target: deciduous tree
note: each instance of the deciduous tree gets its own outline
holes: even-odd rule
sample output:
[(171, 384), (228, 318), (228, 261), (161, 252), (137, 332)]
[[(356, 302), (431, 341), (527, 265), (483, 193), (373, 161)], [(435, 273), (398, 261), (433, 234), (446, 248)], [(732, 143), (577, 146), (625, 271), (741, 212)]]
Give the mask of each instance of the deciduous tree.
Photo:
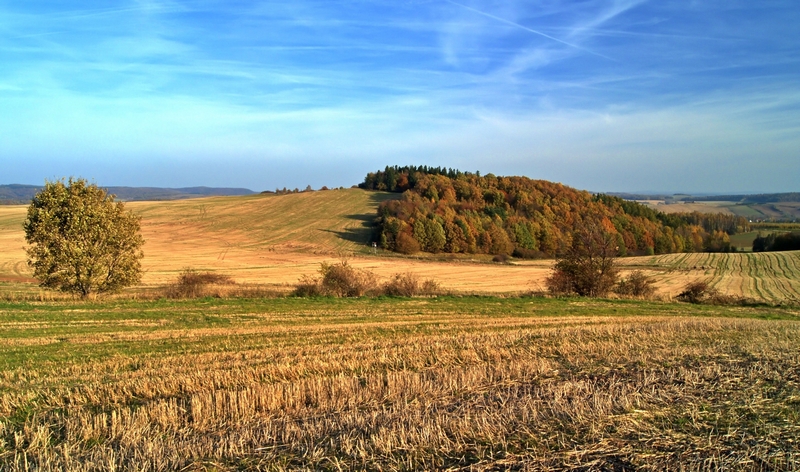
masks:
[(581, 296), (597, 297), (606, 295), (616, 283), (618, 273), (615, 263), (615, 259), (618, 253), (617, 240), (615, 235), (603, 230), (599, 224), (593, 223), (587, 223), (582, 229), (574, 233), (571, 246), (565, 251), (557, 256), (553, 274), (546, 281), (549, 291), (556, 293), (575, 293)]
[(81, 179), (70, 178), (66, 183), (62, 180), (53, 182), (46, 182), (44, 189), (35, 196), (28, 209), (24, 230), (27, 243), (28, 264), (34, 269), (34, 277), (40, 281), (41, 286), (79, 295), (84, 298), (100, 293), (115, 291), (138, 282), (141, 277), (141, 264), (143, 239), (140, 234), (140, 219), (104, 190)]

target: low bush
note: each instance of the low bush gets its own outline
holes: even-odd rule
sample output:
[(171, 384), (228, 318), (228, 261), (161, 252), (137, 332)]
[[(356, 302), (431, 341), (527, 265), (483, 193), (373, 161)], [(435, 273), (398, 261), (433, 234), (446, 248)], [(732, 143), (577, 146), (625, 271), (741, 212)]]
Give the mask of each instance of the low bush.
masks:
[(433, 296), (441, 293), (441, 287), (439, 283), (432, 279), (427, 279), (422, 282), (420, 291), (420, 295)]
[(541, 251), (537, 250), (527, 249), (518, 247), (512, 252), (512, 256), (519, 259), (544, 259), (549, 258), (547, 254)]
[(710, 286), (707, 280), (696, 280), (691, 282), (685, 286), (683, 291), (676, 297), (678, 300), (690, 303), (700, 303), (718, 296), (718, 291)]
[(322, 276), (321, 283), (323, 290), (330, 295), (341, 297), (359, 297), (375, 291), (377, 286), (375, 274), (366, 270), (356, 268), (348, 264), (346, 260), (338, 264), (330, 264), (322, 263), (320, 271)]
[(323, 262), (319, 270), (320, 277), (303, 276), (299, 281), (294, 292), (298, 296), (323, 296), (346, 297), (357, 297), (377, 293), (376, 275), (370, 271), (356, 268), (350, 265), (345, 260), (337, 264), (330, 264)]
[(298, 282), (293, 293), (295, 296), (304, 297), (311, 297), (322, 296), (324, 295), (320, 281), (321, 279), (306, 275), (305, 274)]
[(551, 295), (560, 296), (569, 295), (574, 293), (572, 278), (564, 272), (560, 271), (555, 271), (546, 279), (545, 283), (547, 290)]
[(654, 281), (645, 275), (642, 271), (637, 270), (630, 273), (628, 277), (619, 281), (613, 290), (618, 295), (630, 297), (649, 298), (655, 294)]
[(424, 295), (435, 295), (440, 291), (440, 287), (438, 283), (431, 279), (427, 279), (421, 282), (417, 275), (412, 273), (397, 273), (382, 287), (383, 294), (391, 296), (410, 297)]
[(425, 296), (436, 295), (441, 291), (438, 283), (431, 279), (422, 280), (416, 275), (412, 273), (398, 273), (392, 276), (388, 282), (379, 286), (376, 275), (370, 271), (356, 268), (350, 265), (345, 260), (337, 264), (322, 263), (317, 277), (305, 275), (296, 284), (293, 295), (303, 297), (325, 296), (340, 297), (352, 297), (385, 295), (402, 297)]
[(221, 288), (236, 284), (230, 275), (211, 272), (199, 272), (193, 269), (186, 268), (182, 271), (175, 283), (168, 286), (166, 290), (166, 296), (169, 298), (197, 298), (209, 296), (214, 296), (218, 297), (226, 295), (227, 290)]

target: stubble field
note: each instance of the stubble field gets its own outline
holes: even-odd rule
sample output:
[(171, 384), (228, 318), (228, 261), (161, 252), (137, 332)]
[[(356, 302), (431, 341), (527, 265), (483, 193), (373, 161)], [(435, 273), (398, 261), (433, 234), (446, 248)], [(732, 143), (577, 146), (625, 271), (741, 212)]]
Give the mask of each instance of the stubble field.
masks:
[(330, 299), (222, 300), (79, 303), (0, 303), (0, 469), (7, 471), (340, 470), (797, 470), (800, 466), (797, 439), (800, 435), (800, 313), (796, 309), (715, 307), (633, 301), (474, 298), (432, 299)]

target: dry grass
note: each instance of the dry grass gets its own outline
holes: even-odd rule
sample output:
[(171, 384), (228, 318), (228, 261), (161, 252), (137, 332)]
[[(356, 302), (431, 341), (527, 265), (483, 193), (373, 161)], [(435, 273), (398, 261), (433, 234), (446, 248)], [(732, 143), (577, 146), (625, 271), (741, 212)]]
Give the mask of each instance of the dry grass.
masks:
[[(758, 309), (656, 305), (644, 303), (540, 300), (388, 300), (255, 302), (235, 307), (227, 301), (113, 305), (30, 305), (0, 309), (3, 361), (0, 380), (0, 470), (270, 470), (303, 469), (442, 470), (797, 470), (800, 466), (797, 442), (800, 432), (800, 323), (793, 321), (695, 317), (704, 314), (760, 316), (777, 312)], [(673, 313), (669, 316), (636, 316), (648, 312)], [(796, 319), (799, 314), (784, 310), (782, 316)]]
[[(448, 261), (398, 257), (394, 254), (372, 253), (369, 224), (374, 218), (379, 202), (397, 195), (352, 189), (276, 196), (223, 197), (161, 202), (132, 202), (128, 206), (142, 216), (142, 233), (145, 239), (143, 267), (145, 271), (142, 284), (136, 292), (151, 292), (173, 282), (184, 267), (229, 274), (240, 284), (259, 287), (268, 291), (290, 291), (302, 275), (315, 276), (321, 263), (336, 263), (345, 256), (353, 267), (374, 272), (383, 281), (400, 272), (412, 272), (424, 279), (434, 279), (440, 282), (443, 290), (470, 293), (526, 292), (549, 272), (551, 261), (540, 261), (524, 266), (488, 264), (489, 256)], [(26, 206), (0, 207), (0, 243), (4, 244), (0, 257), (0, 296), (12, 299), (36, 299), (43, 296), (35, 285), (25, 262), (23, 226)]]
[[(232, 275), (240, 287), (250, 287), (250, 293), (290, 292), (301, 276), (315, 277), (321, 263), (335, 263), (345, 256), (354, 268), (371, 271), (382, 281), (390, 280), (394, 274), (410, 272), (423, 279), (435, 279), (445, 292), (496, 294), (520, 294), (544, 289), (544, 280), (550, 273), (552, 261), (516, 261), (510, 264), (491, 264), (489, 258), (443, 260), (417, 259), (373, 252), (366, 244), (370, 230), (366, 225), (372, 219), (380, 200), (392, 197), (388, 194), (349, 189), (277, 196), (224, 197), (166, 202), (133, 202), (129, 206), (143, 216), (142, 229), (146, 240), (143, 284), (127, 295), (148, 298), (158, 293), (160, 288), (173, 282), (183, 267)], [(722, 295), (749, 298), (770, 303), (797, 303), (800, 298), (800, 252), (748, 254), (681, 254), (620, 259), (624, 277), (632, 270), (641, 270), (654, 279), (658, 296), (669, 298), (678, 295), (686, 284), (697, 279), (711, 279), (711, 283)], [(0, 299), (49, 299), (65, 297), (43, 292), (33, 283), (25, 259), (22, 225), (26, 206), (0, 207), (0, 280)]]

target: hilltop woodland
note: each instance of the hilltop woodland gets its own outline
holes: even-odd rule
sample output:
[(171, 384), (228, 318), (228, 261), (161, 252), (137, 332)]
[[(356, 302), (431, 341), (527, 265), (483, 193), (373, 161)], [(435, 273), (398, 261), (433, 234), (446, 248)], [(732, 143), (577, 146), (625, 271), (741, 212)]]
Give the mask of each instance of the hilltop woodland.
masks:
[(729, 235), (750, 230), (746, 218), (731, 215), (691, 213), (665, 214), (617, 197), (580, 191), (557, 183), (520, 177), (505, 177), (423, 166), (386, 167), (384, 171), (369, 173), (360, 187), (366, 189), (402, 193), (402, 198), (384, 202), (379, 206), (376, 231), (382, 248), (408, 254), (416, 252), (511, 255), (522, 258), (551, 257), (569, 248), (576, 230), (589, 224), (598, 225), (616, 238), (619, 256), (686, 252), (728, 252), (737, 250), (730, 244)]

